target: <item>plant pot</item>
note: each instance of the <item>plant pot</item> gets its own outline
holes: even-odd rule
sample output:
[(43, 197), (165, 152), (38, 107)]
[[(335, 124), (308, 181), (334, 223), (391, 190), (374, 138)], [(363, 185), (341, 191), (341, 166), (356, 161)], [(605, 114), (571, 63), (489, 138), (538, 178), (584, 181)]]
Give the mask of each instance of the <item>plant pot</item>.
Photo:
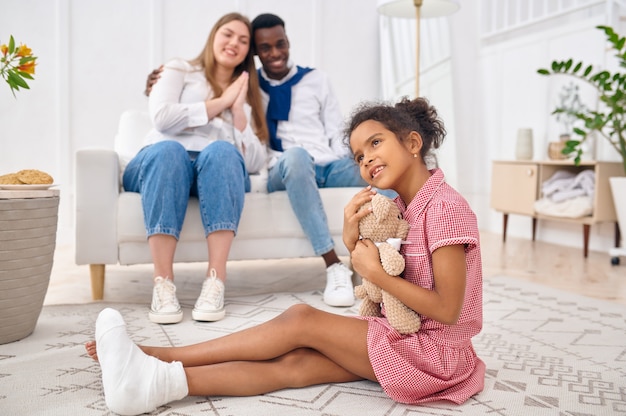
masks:
[[(626, 238), (626, 177), (611, 177), (609, 179), (618, 223), (622, 237), (622, 241)], [(613, 264), (619, 264), (619, 260), (618, 256), (626, 256), (626, 245), (622, 242), (622, 246), (621, 248), (611, 249), (610, 254), (613, 258), (612, 259)]]
[(563, 160), (568, 158), (568, 155), (563, 154), (562, 151), (565, 147), (565, 142), (563, 141), (559, 141), (557, 142), (549, 142), (548, 147), (548, 155), (551, 160)]
[[(34, 193), (29, 191), (0, 191), (0, 344), (16, 341), (26, 337), (34, 331), (48, 287), (53, 261), (56, 237), (59, 199), (57, 191), (39, 191), (43, 197), (23, 198), (14, 198), (15, 193), (25, 192)], [(14, 195), (8, 199), (3, 199), (6, 194)]]

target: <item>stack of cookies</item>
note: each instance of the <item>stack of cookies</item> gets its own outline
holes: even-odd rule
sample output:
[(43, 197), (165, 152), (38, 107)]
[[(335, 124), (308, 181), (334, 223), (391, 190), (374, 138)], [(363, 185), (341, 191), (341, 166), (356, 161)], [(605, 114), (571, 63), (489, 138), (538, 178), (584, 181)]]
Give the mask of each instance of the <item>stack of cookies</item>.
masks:
[(0, 184), (11, 185), (25, 185), (48, 184), (53, 184), (53, 177), (45, 172), (39, 170), (33, 169), (27, 169), (25, 170), (21, 170), (15, 173), (11, 173), (3, 175), (0, 175)]

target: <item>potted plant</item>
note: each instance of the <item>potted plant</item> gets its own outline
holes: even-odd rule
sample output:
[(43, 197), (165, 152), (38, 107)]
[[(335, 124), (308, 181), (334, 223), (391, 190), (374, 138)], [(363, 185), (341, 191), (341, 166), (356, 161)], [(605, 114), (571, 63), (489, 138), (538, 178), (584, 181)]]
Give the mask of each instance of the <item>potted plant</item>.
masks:
[[(625, 176), (626, 169), (626, 71), (626, 38), (616, 33), (612, 27), (606, 26), (596, 26), (605, 33), (607, 40), (614, 50), (618, 65), (618, 69), (613, 72), (603, 69), (595, 71), (592, 65), (587, 65), (582, 62), (576, 62), (572, 59), (552, 62), (549, 69), (538, 69), (538, 73), (542, 75), (549, 75), (562, 74), (574, 77), (590, 85), (597, 91), (600, 105), (596, 110), (584, 107), (576, 111), (572, 115), (581, 122), (580, 126), (573, 127), (573, 137), (566, 141), (562, 153), (566, 155), (574, 155), (574, 163), (579, 165), (583, 150), (582, 144), (594, 135), (602, 137), (620, 154)], [(622, 231), (626, 231), (626, 178), (610, 178), (612, 192), (619, 223)], [(618, 255), (626, 255), (626, 248), (611, 251), (613, 264), (619, 263)], [(554, 110), (553, 115), (568, 114), (568, 109), (561, 105)]]
[(585, 105), (581, 102), (579, 94), (579, 86), (573, 82), (570, 83), (563, 86), (559, 96), (559, 108), (563, 110), (556, 113), (556, 119), (563, 125), (560, 138), (563, 142), (569, 140), (571, 136), (573, 126), (577, 119), (576, 114), (586, 110)]
[(570, 156), (561, 152), (565, 148), (566, 142), (570, 140), (574, 123), (578, 120), (575, 115), (585, 110), (585, 106), (582, 103), (578, 94), (579, 86), (573, 82), (563, 86), (558, 96), (559, 102), (557, 108), (560, 110), (555, 112), (556, 119), (562, 126), (558, 141), (549, 141), (548, 154), (551, 159), (565, 159)]

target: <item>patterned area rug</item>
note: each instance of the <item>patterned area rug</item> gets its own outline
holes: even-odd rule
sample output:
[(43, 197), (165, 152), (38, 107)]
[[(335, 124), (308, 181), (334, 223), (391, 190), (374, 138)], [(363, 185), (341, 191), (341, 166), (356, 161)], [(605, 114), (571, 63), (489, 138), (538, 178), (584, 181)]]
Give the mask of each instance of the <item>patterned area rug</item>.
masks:
[[(474, 340), (476, 350), (488, 367), (484, 391), (460, 406), (444, 402), (418, 406), (401, 405), (388, 399), (377, 384), (367, 381), (288, 390), (250, 398), (190, 397), (157, 409), (153, 415), (390, 415), (615, 415), (626, 414), (626, 306), (574, 295), (508, 277), (493, 277), (484, 284), (484, 329)], [(220, 336), (270, 319), (292, 304), (304, 302), (320, 308), (348, 315), (356, 314), (357, 308), (336, 309), (324, 306), (319, 290), (300, 293), (280, 293), (227, 298), (227, 318), (217, 323), (199, 323), (192, 321), (186, 306), (184, 323), (168, 326), (152, 325), (147, 318), (147, 305), (104, 303), (44, 307), (35, 332), (24, 340), (0, 346), (0, 415), (109, 415), (102, 393), (99, 366), (84, 355), (83, 343), (93, 337), (94, 322), (100, 310), (107, 305), (119, 309), (127, 321), (129, 331), (136, 342), (155, 345), (182, 345)]]

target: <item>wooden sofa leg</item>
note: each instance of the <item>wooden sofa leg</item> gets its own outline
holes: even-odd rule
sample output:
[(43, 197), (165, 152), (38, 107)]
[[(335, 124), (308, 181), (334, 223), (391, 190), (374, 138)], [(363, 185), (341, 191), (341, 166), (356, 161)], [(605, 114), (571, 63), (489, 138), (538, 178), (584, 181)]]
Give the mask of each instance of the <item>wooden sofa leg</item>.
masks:
[(105, 273), (105, 264), (90, 264), (90, 271), (92, 294), (92, 300), (102, 300), (103, 298), (104, 287)]

